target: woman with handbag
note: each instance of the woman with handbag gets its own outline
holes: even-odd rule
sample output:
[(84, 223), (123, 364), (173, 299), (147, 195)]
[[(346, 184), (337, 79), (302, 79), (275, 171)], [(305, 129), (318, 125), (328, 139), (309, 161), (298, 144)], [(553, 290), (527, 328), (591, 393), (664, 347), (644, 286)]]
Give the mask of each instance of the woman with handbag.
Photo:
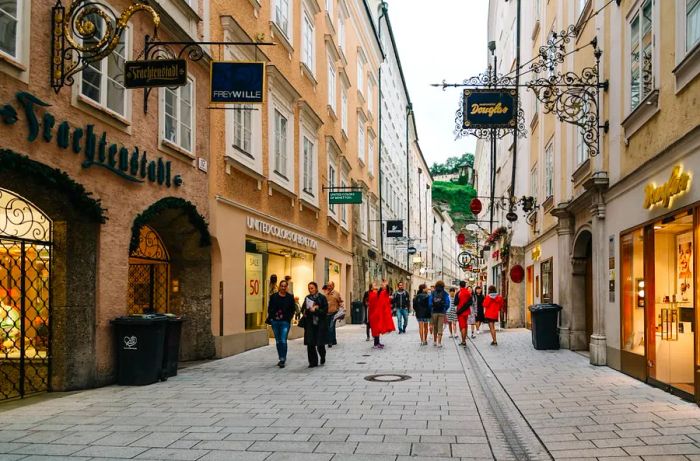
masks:
[(328, 303), (326, 297), (318, 291), (318, 286), (316, 282), (309, 282), (308, 287), (309, 293), (304, 300), (302, 310), (303, 316), (299, 323), (304, 329), (304, 343), (307, 347), (307, 353), (310, 369), (319, 366), (319, 356), (321, 365), (325, 364), (326, 356), (326, 351), (325, 346), (327, 342), (329, 324), (327, 319), (328, 307)]
[(288, 286), (288, 282), (284, 280), (279, 283), (277, 292), (273, 293), (270, 297), (268, 305), (267, 323), (271, 325), (275, 338), (279, 361), (277, 366), (281, 368), (285, 367), (287, 352), (288, 348), (287, 343), (287, 339), (291, 323), (295, 310), (295, 303), (293, 295), (287, 292)]

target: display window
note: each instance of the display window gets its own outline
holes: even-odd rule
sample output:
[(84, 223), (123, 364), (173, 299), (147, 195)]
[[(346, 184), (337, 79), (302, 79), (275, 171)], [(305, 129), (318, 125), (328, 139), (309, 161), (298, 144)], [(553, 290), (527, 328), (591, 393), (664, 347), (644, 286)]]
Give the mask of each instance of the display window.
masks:
[(341, 267), (340, 263), (334, 261), (326, 258), (325, 263), (325, 270), (324, 283), (329, 282), (334, 282), (335, 290), (342, 293), (341, 278)]
[(640, 229), (622, 236), (621, 240), (622, 262), (622, 299), (623, 318), (622, 327), (622, 348), (626, 351), (643, 356), (645, 351), (645, 315), (646, 295), (644, 273), (644, 231)]
[(540, 264), (541, 280), (541, 299), (542, 303), (553, 303), (553, 261), (551, 257)]
[[(307, 286), (309, 282), (314, 281), (314, 255), (306, 252), (270, 242), (254, 239), (246, 239), (246, 288), (245, 329), (261, 329), (266, 327), (265, 322), (269, 297), (277, 291), (279, 282), (287, 276), (292, 277), (288, 282), (289, 292), (293, 294), (298, 306), (307, 293)], [(299, 319), (296, 315), (294, 322)]]

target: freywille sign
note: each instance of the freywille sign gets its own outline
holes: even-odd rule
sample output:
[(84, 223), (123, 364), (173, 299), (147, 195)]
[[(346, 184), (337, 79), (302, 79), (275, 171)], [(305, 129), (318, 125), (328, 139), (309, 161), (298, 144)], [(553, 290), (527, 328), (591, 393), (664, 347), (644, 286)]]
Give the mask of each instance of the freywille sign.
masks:
[(643, 206), (646, 210), (658, 205), (662, 206), (666, 208), (670, 208), (674, 197), (682, 194), (688, 191), (690, 186), (691, 177), (689, 173), (682, 170), (682, 166), (676, 165), (672, 171), (669, 180), (665, 183), (659, 186), (654, 183), (648, 184), (645, 189), (645, 196)]
[(170, 87), (181, 86), (187, 84), (187, 65), (185, 59), (172, 59), (170, 60), (126, 61), (124, 69), (124, 87), (129, 88)]
[[(131, 182), (142, 183), (146, 181), (160, 185), (180, 187), (183, 181), (180, 175), (172, 175), (171, 162), (160, 157), (154, 159), (148, 157), (145, 151), (141, 152), (137, 146), (132, 151), (115, 143), (109, 144), (107, 140), (107, 132), (97, 133), (93, 124), (87, 124), (85, 128), (71, 127), (67, 121), (62, 121), (56, 129), (56, 118), (49, 112), (38, 113), (39, 108), (51, 106), (32, 94), (25, 92), (17, 92), (16, 97), (27, 121), (28, 134), (26, 139), (30, 142), (36, 141), (40, 136), (46, 144), (55, 139), (56, 146), (64, 150), (69, 149), (75, 154), (83, 154), (82, 168), (86, 169), (95, 166), (99, 166), (120, 177)], [(17, 111), (11, 104), (5, 104), (0, 107), (0, 118), (4, 125), (13, 125), (20, 119)]]
[(330, 191), (329, 194), (329, 204), (362, 204), (362, 191)]
[(211, 87), (211, 103), (264, 103), (265, 64), (261, 62), (212, 62), (210, 71)]
[(517, 103), (517, 90), (512, 88), (510, 89), (465, 89), (463, 95), (463, 129), (484, 128), (514, 128), (517, 123), (516, 111)]

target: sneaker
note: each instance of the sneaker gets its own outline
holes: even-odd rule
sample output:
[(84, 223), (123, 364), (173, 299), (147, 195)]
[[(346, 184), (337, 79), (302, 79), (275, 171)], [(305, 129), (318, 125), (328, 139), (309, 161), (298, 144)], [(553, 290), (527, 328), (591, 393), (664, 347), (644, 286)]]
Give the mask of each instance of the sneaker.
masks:
[(384, 349), (385, 346), (383, 344), (379, 344), (379, 349)]
[(476, 336), (473, 332), (471, 335), (472, 340), (473, 339), (477, 338), (476, 337)]
[(368, 336), (366, 339), (367, 342), (371, 340), (370, 339)]
[(497, 344), (497, 342), (496, 341), (492, 341), (491, 344), (491, 345), (496, 346)]

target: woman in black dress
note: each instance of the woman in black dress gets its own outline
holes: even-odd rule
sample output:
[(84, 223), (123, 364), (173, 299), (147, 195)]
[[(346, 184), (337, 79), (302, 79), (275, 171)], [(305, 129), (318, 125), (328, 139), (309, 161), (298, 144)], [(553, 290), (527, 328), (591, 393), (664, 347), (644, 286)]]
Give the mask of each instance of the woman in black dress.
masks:
[(328, 331), (328, 324), (327, 320), (328, 304), (326, 297), (318, 291), (318, 286), (316, 282), (309, 282), (308, 287), (309, 294), (304, 300), (302, 308), (303, 317), (301, 322), (305, 330), (304, 337), (304, 343), (307, 347), (307, 352), (310, 369), (319, 365), (319, 356), (321, 366), (325, 363), (326, 354), (325, 345), (327, 341)]

